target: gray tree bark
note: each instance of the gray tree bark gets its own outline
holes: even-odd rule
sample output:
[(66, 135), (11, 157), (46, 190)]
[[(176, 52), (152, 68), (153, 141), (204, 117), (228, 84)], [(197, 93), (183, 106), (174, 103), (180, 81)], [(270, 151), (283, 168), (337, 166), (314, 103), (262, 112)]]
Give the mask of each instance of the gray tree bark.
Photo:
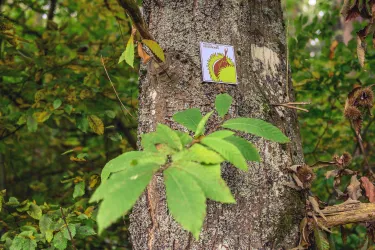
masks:
[[(215, 202), (208, 201), (207, 215), (199, 241), (195, 241), (192, 235), (182, 229), (168, 213), (162, 176), (156, 176), (135, 206), (130, 217), (130, 226), (131, 240), (134, 249), (270, 249), (290, 248), (298, 244), (298, 225), (303, 216), (304, 203), (302, 194), (285, 186), (289, 178), (286, 167), (303, 162), (303, 156), (297, 123), (296, 111), (270, 105), (294, 100), (288, 74), (286, 40), (281, 5), (279, 0), (203, 0), (187, 1), (165, 0), (143, 0), (143, 9), (146, 21), (151, 33), (164, 49), (168, 58), (167, 63), (160, 65), (153, 63), (142, 69), (140, 73), (139, 134), (153, 131), (158, 123), (163, 123), (175, 128), (183, 128), (172, 121), (172, 116), (175, 112), (194, 107), (200, 108), (204, 114), (214, 108), (214, 101), (217, 94), (227, 92), (234, 98), (234, 104), (230, 110), (230, 117), (242, 116), (264, 119), (276, 125), (291, 139), (291, 143), (283, 145), (252, 136), (248, 137), (259, 149), (262, 159), (262, 163), (250, 163), (248, 173), (228, 165), (223, 167), (222, 176), (227, 182), (237, 201), (236, 205), (226, 205)], [(231, 45), (235, 46), (238, 78), (238, 85), (230, 85), (210, 83), (202, 83), (199, 46), (200, 41)], [(215, 121), (210, 121), (209, 128), (215, 127)]]

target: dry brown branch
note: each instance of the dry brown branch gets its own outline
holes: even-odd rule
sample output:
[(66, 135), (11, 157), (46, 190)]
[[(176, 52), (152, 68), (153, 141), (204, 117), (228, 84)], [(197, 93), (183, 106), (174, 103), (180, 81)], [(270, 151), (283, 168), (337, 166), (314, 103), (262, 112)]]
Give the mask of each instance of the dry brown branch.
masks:
[(337, 205), (327, 207), (321, 210), (326, 218), (326, 220), (319, 216), (318, 219), (319, 223), (323, 225), (328, 228), (336, 226), (348, 224), (352, 223), (369, 222), (375, 222), (375, 203), (364, 203), (353, 201), (350, 202), (347, 202)]

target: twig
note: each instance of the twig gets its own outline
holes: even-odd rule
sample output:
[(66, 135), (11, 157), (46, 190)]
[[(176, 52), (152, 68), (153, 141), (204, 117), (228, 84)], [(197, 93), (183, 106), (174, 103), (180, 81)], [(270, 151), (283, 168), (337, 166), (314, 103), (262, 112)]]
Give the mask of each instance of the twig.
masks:
[(107, 70), (105, 66), (104, 61), (102, 55), (101, 56), (101, 62), (103, 66), (107, 76), (111, 84), (116, 95), (119, 102), (123, 109), (125, 109), (130, 116), (134, 118), (132, 115), (122, 102), (118, 94), (112, 81), (111, 80)]
[(65, 224), (69, 234), (69, 236), (71, 240), (73, 249), (76, 250), (75, 243), (69, 228), (68, 225), (67, 220), (66, 222), (66, 218), (63, 211), (62, 207), (60, 207), (61, 215), (62, 213), (62, 218)]
[(25, 124), (22, 125), (18, 127), (13, 131), (1, 137), (0, 136), (0, 140), (2, 140), (12, 135), (25, 126)]
[(270, 105), (276, 106), (280, 106), (293, 109), (300, 110), (306, 112), (310, 112), (306, 109), (293, 106), (294, 105), (307, 105), (311, 103), (307, 102), (288, 102), (286, 103), (272, 104)]

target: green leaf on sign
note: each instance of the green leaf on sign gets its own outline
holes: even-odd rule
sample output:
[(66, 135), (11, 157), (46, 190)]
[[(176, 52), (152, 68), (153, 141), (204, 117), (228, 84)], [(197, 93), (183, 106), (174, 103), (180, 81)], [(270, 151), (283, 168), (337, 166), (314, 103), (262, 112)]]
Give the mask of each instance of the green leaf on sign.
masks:
[(269, 140), (281, 143), (286, 143), (290, 141), (278, 128), (271, 124), (262, 120), (253, 118), (235, 118), (227, 121), (222, 125), (222, 127), (235, 130), (241, 131), (259, 136)]
[(236, 146), (229, 142), (223, 139), (217, 138), (207, 138), (207, 137), (202, 139), (201, 143), (205, 145), (219, 153), (225, 159), (231, 163), (236, 167), (243, 170), (247, 171), (248, 167), (245, 159), (241, 152)]
[(213, 113), (215, 111), (210, 111), (212, 112), (207, 113), (200, 121), (198, 124), (197, 128), (195, 132), (194, 138), (197, 138), (205, 133), (205, 126), (208, 120)]
[[(123, 171), (113, 174), (110, 179), (100, 185), (96, 190), (90, 200), (90, 202), (98, 201), (103, 199), (100, 205), (97, 217), (97, 219), (99, 230), (99, 234), (106, 228), (127, 212), (135, 203), (150, 181), (154, 173), (159, 169), (159, 165), (151, 163), (146, 163), (144, 164), (129, 168), (125, 171)], [(129, 190), (125, 192), (124, 190)]]
[(128, 64), (132, 67), (135, 67), (133, 66), (134, 62), (134, 37), (135, 36), (131, 35), (127, 43), (126, 49), (125, 50), (120, 57), (118, 63), (120, 63), (125, 60), (127, 64)]
[(245, 139), (235, 136), (231, 136), (224, 139), (237, 147), (241, 152), (243, 156), (244, 156), (246, 160), (251, 161), (259, 162), (260, 161), (260, 157), (258, 152), (254, 145)]
[(106, 164), (103, 169), (101, 175), (101, 179), (103, 182), (107, 180), (111, 173), (113, 173), (125, 170), (130, 167), (134, 167), (138, 164), (149, 163), (154, 163), (158, 165), (163, 165), (166, 161), (166, 156), (158, 153), (149, 152), (141, 151), (130, 151), (132, 152), (127, 152), (113, 159)]
[(56, 233), (53, 239), (53, 243), (52, 241), (54, 247), (60, 250), (63, 250), (67, 248), (67, 239), (64, 237), (62, 232), (61, 231), (57, 233)]
[(39, 220), (42, 216), (42, 209), (37, 205), (33, 203), (30, 203), (30, 206), (28, 211), (26, 212), (33, 218)]
[(152, 40), (143, 39), (142, 42), (163, 62), (165, 61), (165, 56), (163, 50), (157, 42)]
[(176, 168), (169, 168), (164, 171), (164, 177), (168, 207), (170, 212), (176, 221), (181, 224), (183, 228), (191, 232), (196, 239), (198, 239), (206, 213), (206, 199), (202, 190), (194, 178)]
[(314, 239), (315, 237), (316, 246), (318, 250), (329, 250), (329, 243), (327, 239), (326, 234), (316, 226), (315, 225), (314, 232)]
[(192, 109), (188, 109), (174, 114), (173, 117), (174, 121), (184, 126), (188, 129), (194, 132), (196, 131), (198, 125), (202, 118), (202, 116), (200, 111), (198, 108), (194, 108)]
[(195, 181), (199, 184), (205, 195), (209, 199), (224, 203), (235, 203), (235, 200), (232, 195), (230, 190), (223, 179), (221, 177), (221, 169), (219, 164), (215, 165), (201, 165), (197, 163), (185, 161), (180, 162), (171, 164), (171, 168), (176, 168), (183, 172), (188, 174), (193, 177)]
[(85, 193), (85, 182), (83, 181), (81, 182), (80, 182), (76, 184), (75, 185), (73, 195), (74, 200), (75, 198), (83, 196)]
[(227, 113), (232, 103), (232, 97), (229, 95), (225, 93), (224, 94), (220, 94), (216, 96), (215, 103), (215, 107), (219, 115), (219, 116), (223, 118)]

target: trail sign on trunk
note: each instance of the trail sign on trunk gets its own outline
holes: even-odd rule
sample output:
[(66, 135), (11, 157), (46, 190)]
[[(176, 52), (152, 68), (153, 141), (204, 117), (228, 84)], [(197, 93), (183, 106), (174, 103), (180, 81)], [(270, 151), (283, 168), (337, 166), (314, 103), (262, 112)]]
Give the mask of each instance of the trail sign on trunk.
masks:
[(201, 42), (200, 45), (202, 74), (204, 82), (229, 83), (227, 84), (237, 84), (236, 66), (233, 46)]

